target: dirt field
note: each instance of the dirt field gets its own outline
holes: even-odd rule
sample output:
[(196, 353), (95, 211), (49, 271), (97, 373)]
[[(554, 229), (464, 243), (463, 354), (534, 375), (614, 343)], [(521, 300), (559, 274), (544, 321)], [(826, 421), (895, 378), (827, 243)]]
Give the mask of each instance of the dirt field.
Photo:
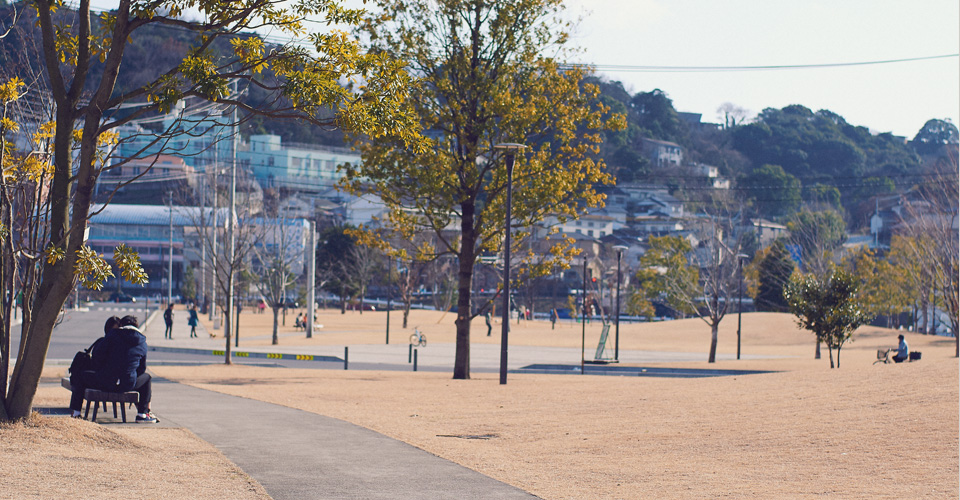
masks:
[[(825, 348), (821, 360), (814, 360), (812, 334), (797, 329), (789, 315), (746, 314), (743, 323), (743, 353), (783, 357), (777, 359), (684, 363), (684, 367), (774, 370), (774, 373), (700, 379), (512, 374), (506, 387), (498, 384), (496, 375), (480, 375), (465, 381), (452, 381), (449, 374), (284, 369), (240, 366), (153, 367), (154, 373), (196, 386), (295, 407), (350, 421), (412, 444), (548, 499), (614, 498), (958, 498), (958, 406), (960, 391), (953, 339), (906, 333), (911, 349), (924, 352), (921, 362), (874, 366), (877, 348), (895, 346), (897, 331), (869, 327), (861, 329), (841, 354), (841, 368), (830, 370)], [(709, 348), (709, 329), (698, 319), (651, 324), (621, 325), (621, 349), (704, 352)], [(281, 345), (310, 343), (349, 344), (383, 342), (384, 312), (321, 313), (317, 320), (324, 325), (313, 340), (291, 331), (281, 337)], [(580, 346), (580, 325), (564, 324), (553, 331), (547, 322), (524, 322), (511, 331), (512, 344)], [(410, 326), (418, 325), (435, 342), (452, 342), (452, 315), (416, 311)], [(268, 342), (268, 314), (243, 316), (248, 342)], [(730, 316), (721, 327), (720, 353), (736, 351), (736, 316)], [(186, 444), (164, 443), (158, 452), (199, 445), (190, 433), (181, 433)], [(239, 476), (233, 489), (256, 496), (249, 479)], [(391, 333), (406, 342), (397, 313), (391, 313)], [(211, 460), (209, 475), (220, 475), (230, 466)], [(476, 322), (474, 342), (500, 342), (481, 335), (482, 322)], [(120, 447), (135, 447), (136, 436), (119, 435)], [(0, 439), (5, 443), (23, 433), (0, 429)], [(13, 484), (28, 484), (46, 473), (40, 470)], [(10, 448), (5, 446), (0, 464), (10, 464)], [(172, 430), (135, 428), (137, 434)], [(97, 432), (95, 424), (75, 422)], [(0, 475), (7, 477), (6, 465), (0, 465)], [(66, 405), (62, 388), (56, 397)]]
[[(83, 420), (34, 414), (28, 421), (12, 424), (0, 424), (0, 499), (55, 499), (88, 498), (111, 499), (134, 498), (217, 500), (227, 498), (243, 500), (262, 500), (270, 498), (262, 486), (227, 459), (215, 448), (185, 429), (148, 426), (107, 427)], [(48, 387), (40, 389), (34, 407), (66, 407), (70, 395), (62, 389)], [(52, 377), (64, 368), (57, 367), (44, 371)]]

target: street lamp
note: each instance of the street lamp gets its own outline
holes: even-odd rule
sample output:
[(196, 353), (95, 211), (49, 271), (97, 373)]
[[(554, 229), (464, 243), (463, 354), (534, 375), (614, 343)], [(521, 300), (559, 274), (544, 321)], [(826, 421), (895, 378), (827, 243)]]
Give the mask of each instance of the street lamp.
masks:
[(742, 274), (743, 260), (749, 257), (743, 253), (737, 254), (738, 268), (738, 316), (737, 339), (737, 359), (740, 360), (741, 354), (741, 339), (742, 301), (743, 283)]
[(389, 327), (392, 292), (392, 283), (391, 279), (392, 275), (393, 258), (389, 255), (387, 258), (387, 295), (386, 320), (385, 345), (389, 345)]
[(516, 153), (525, 149), (526, 145), (515, 143), (501, 143), (494, 146), (494, 150), (501, 150), (506, 152), (506, 167), (507, 173), (505, 219), (504, 260), (504, 269), (503, 288), (504, 292), (502, 318), (501, 354), (500, 365), (500, 384), (505, 385), (507, 380), (508, 339), (509, 323), (510, 279), (510, 252), (512, 185), (513, 170)]
[(612, 247), (617, 253), (617, 285), (615, 331), (615, 354), (614, 358), (617, 362), (619, 359), (619, 330), (620, 308), (620, 300), (621, 278), (622, 278), (621, 271), (621, 265), (622, 255), (629, 247), (622, 245), (616, 245)]

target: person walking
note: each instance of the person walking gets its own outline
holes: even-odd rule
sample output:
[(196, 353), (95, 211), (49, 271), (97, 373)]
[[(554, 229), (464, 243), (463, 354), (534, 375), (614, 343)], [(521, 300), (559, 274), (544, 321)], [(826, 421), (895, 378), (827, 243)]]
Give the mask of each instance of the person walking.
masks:
[(195, 305), (191, 305), (189, 312), (188, 324), (191, 328), (190, 334), (190, 338), (197, 338), (196, 329), (198, 322), (198, 317), (197, 310)]
[(171, 302), (167, 307), (163, 314), (163, 316), (166, 328), (165, 329), (165, 339), (172, 339), (172, 330), (174, 314), (173, 311), (173, 305)]
[(487, 336), (491, 336), (492, 330), (492, 320), (491, 313), (488, 311), (485, 315), (485, 322), (487, 329)]

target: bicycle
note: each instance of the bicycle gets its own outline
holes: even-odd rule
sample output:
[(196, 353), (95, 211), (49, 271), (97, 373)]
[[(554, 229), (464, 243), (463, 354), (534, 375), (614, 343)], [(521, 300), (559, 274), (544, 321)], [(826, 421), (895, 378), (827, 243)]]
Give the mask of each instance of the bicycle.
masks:
[(410, 344), (415, 346), (426, 347), (427, 343), (427, 340), (424, 334), (422, 334), (415, 326), (414, 333), (410, 337)]

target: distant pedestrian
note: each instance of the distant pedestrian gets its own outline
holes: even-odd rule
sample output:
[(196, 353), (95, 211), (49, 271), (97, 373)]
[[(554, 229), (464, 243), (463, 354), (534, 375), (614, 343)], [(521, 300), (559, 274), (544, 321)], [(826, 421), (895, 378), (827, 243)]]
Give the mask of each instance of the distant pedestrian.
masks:
[(485, 323), (487, 327), (487, 336), (491, 336), (492, 330), (492, 320), (491, 313), (488, 311), (485, 315)]
[(164, 312), (163, 316), (165, 324), (165, 339), (172, 339), (172, 330), (174, 314), (173, 311), (173, 305), (174, 304), (170, 303)]
[(265, 302), (261, 299), (258, 305), (258, 308), (259, 314), (263, 314), (265, 312), (266, 306)]
[(550, 312), (550, 316), (551, 328), (552, 330), (555, 329), (555, 326), (558, 319), (558, 316), (556, 308), (552, 308)]
[(196, 328), (198, 324), (198, 318), (197, 309), (195, 305), (191, 305), (189, 312), (188, 324), (191, 328), (190, 337), (194, 338), (198, 337), (196, 333)]

